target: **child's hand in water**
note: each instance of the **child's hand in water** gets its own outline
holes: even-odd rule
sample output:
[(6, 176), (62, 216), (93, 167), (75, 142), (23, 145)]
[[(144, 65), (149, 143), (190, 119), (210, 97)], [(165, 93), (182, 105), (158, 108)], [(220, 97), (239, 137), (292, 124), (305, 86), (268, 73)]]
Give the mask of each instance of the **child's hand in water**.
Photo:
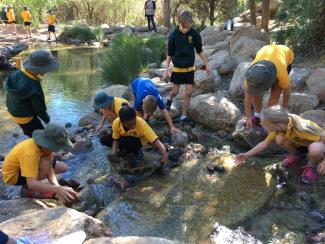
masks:
[(324, 175), (325, 173), (325, 161), (321, 162), (318, 166), (318, 171), (319, 175)]
[(237, 155), (236, 154), (234, 161), (236, 164), (241, 164), (245, 163), (246, 158), (247, 160), (247, 155), (245, 153), (241, 153)]

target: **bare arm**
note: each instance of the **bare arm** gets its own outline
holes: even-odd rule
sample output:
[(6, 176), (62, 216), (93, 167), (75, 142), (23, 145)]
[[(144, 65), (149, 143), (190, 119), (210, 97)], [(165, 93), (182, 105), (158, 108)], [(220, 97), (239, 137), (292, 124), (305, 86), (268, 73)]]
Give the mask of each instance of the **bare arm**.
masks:
[(288, 106), (289, 101), (291, 93), (291, 87), (289, 86), (288, 88), (284, 89), (283, 90), (283, 107), (287, 108)]
[(266, 140), (264, 140), (258, 144), (253, 148), (247, 152), (245, 153), (241, 153), (236, 156), (235, 161), (237, 164), (241, 164), (245, 162), (246, 159), (253, 156), (258, 154), (259, 153), (263, 151), (267, 148), (268, 148), (271, 143), (270, 141)]
[(170, 75), (169, 68), (172, 58), (171, 56), (167, 56), (166, 63), (166, 70), (163, 76), (164, 81), (168, 75), (169, 77)]
[(117, 154), (117, 153), (119, 146), (119, 142), (115, 140), (113, 142), (112, 149), (112, 153), (113, 155)]
[(48, 178), (49, 182), (54, 185), (56, 186), (60, 186), (57, 180), (56, 174), (55, 173), (55, 169), (51, 168), (50, 172), (47, 178)]
[(167, 165), (169, 160), (168, 159), (168, 154), (164, 146), (160, 140), (158, 138), (154, 143), (155, 147), (159, 150), (163, 157), (162, 162), (165, 164), (163, 165)]
[(251, 96), (247, 91), (247, 89), (245, 89), (245, 107), (246, 123), (246, 129), (250, 129), (252, 128), (252, 124), (251, 117), (252, 117), (251, 112)]
[(208, 76), (212, 75), (211, 74), (211, 72), (208, 61), (206, 57), (202, 51), (201, 53), (199, 53), (200, 58), (201, 58), (204, 63), (204, 64), (206, 67), (206, 71)]

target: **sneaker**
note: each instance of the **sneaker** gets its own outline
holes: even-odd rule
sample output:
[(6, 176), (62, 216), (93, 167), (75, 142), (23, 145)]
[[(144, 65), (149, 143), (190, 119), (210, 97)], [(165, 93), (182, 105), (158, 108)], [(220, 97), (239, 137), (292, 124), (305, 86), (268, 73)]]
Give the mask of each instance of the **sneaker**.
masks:
[(133, 155), (131, 160), (130, 161), (129, 166), (130, 164), (130, 168), (134, 168), (135, 167), (142, 161), (144, 156), (143, 155), (142, 151), (140, 149), (139, 152)]
[(168, 99), (167, 98), (166, 105), (166, 109), (169, 110), (170, 110), (172, 102), (172, 100)]
[(54, 198), (55, 194), (54, 192), (40, 192), (35, 190), (29, 189), (28, 190), (27, 186), (23, 186), (20, 193), (21, 197), (29, 198), (40, 199), (50, 199)]
[(317, 174), (316, 170), (309, 166), (304, 166), (303, 169), (303, 171), (301, 175), (301, 179), (300, 179), (302, 183), (307, 184), (311, 184), (315, 183), (315, 182), (317, 178)]
[(186, 124), (192, 127), (192, 128), (195, 127), (195, 122), (191, 119), (188, 117), (185, 118), (180, 120), (180, 121), (184, 126)]
[(291, 168), (296, 166), (299, 160), (303, 159), (305, 158), (305, 154), (299, 154), (295, 155), (290, 155), (285, 158), (282, 162), (282, 166), (287, 168)]

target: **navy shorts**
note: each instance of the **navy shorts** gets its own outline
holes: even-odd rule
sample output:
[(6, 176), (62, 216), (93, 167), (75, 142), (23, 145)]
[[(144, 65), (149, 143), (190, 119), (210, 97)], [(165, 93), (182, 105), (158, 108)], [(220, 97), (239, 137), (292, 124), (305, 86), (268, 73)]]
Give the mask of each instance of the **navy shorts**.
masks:
[(48, 32), (55, 32), (55, 26), (53, 25), (49, 25), (48, 28)]
[(186, 72), (174, 72), (173, 70), (170, 81), (175, 84), (178, 85), (185, 84), (189, 84), (194, 85), (194, 71)]
[(30, 26), (31, 24), (31, 22), (24, 22), (24, 26)]

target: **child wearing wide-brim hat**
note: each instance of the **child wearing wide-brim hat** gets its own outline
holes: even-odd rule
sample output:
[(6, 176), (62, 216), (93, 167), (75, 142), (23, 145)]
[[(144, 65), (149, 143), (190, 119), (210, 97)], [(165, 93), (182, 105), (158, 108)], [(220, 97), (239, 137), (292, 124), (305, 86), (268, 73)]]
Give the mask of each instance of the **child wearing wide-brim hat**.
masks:
[(14, 120), (22, 129), (25, 135), (31, 137), (34, 130), (40, 129), (44, 128), (41, 120), (46, 123), (49, 123), (50, 118), (47, 112), (43, 90), (41, 84), (41, 80), (39, 76), (55, 70), (59, 68), (59, 63), (52, 55), (49, 51), (43, 50), (37, 50), (29, 55), (23, 62), (23, 69), (11, 73), (5, 81), (5, 89), (7, 92), (7, 99), (6, 103), (8, 111)]
[[(2, 172), (4, 183), (12, 185), (21, 185), (22, 187), (21, 195), (24, 197), (37, 198), (52, 198), (56, 194), (65, 201), (69, 202), (74, 200), (77, 196), (77, 194), (72, 188), (60, 186), (55, 175), (57, 174), (66, 172), (68, 167), (64, 162), (53, 160), (53, 152), (64, 151), (68, 152), (73, 150), (73, 146), (64, 127), (56, 124), (48, 124), (44, 130), (38, 130), (34, 131), (32, 138), (23, 141), (15, 146), (6, 157), (3, 165)], [(40, 182), (44, 179), (48, 179), (49, 183)]]

